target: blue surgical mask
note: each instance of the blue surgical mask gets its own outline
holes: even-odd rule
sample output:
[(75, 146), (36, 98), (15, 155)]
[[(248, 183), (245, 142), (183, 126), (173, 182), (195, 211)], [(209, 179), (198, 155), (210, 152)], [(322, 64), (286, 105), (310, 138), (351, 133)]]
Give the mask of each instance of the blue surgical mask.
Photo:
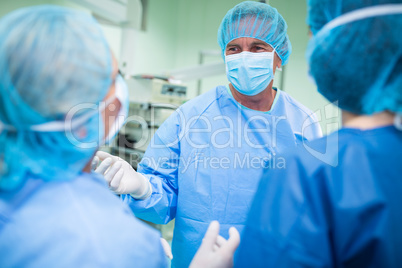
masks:
[(274, 77), (273, 69), (274, 67), (274, 59), (275, 51), (269, 52), (254, 53), (245, 51), (240, 53), (225, 56), (227, 78), (237, 91), (244, 95), (251, 96), (257, 95), (265, 89), (270, 84)]

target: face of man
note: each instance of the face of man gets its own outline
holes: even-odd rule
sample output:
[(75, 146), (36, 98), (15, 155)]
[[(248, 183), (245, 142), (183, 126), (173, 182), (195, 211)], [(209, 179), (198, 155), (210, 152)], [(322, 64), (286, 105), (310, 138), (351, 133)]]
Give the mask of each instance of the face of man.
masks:
[[(268, 44), (258, 39), (249, 37), (242, 37), (235, 39), (227, 44), (225, 51), (225, 55), (231, 55), (240, 53), (245, 51), (255, 53), (268, 52), (272, 52), (274, 49)], [(276, 67), (279, 68), (281, 67), (281, 60), (277, 54), (275, 52), (274, 63), (274, 74), (276, 70), (275, 66)]]

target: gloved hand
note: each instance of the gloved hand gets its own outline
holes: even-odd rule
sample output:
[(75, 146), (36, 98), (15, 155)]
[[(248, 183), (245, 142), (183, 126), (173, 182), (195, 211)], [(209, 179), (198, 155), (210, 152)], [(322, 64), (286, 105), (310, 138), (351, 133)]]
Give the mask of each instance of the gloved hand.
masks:
[(240, 242), (240, 236), (237, 230), (233, 226), (229, 230), (229, 234), (230, 236), (228, 240), (225, 239), (221, 236), (219, 236), (219, 223), (216, 221), (212, 221), (205, 235), (202, 243), (199, 249), (193, 259), (190, 265), (190, 268), (199, 268), (203, 267), (220, 268), (228, 268), (233, 266), (233, 257), (236, 250)]
[[(98, 173), (103, 175), (105, 179), (108, 183), (111, 190), (118, 194), (130, 194), (133, 198), (138, 199), (146, 199), (151, 195), (152, 191), (152, 187), (148, 179), (141, 174), (137, 172), (133, 169), (131, 165), (121, 158), (112, 155), (102, 151), (98, 151), (92, 162), (92, 167), (94, 171)], [(101, 161), (100, 165), (97, 168), (97, 164)]]
[(168, 242), (163, 238), (160, 238), (163, 249), (165, 254), (170, 260), (173, 259), (172, 251), (170, 246)]

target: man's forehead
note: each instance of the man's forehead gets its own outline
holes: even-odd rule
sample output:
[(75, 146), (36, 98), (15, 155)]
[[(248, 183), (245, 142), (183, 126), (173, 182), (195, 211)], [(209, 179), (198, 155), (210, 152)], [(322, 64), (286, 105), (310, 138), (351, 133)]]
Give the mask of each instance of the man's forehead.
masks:
[(241, 38), (237, 38), (228, 43), (227, 46), (234, 45), (242, 45), (246, 43), (246, 44), (255, 45), (270, 46), (269, 44), (261, 40), (255, 38), (249, 37), (239, 37)]

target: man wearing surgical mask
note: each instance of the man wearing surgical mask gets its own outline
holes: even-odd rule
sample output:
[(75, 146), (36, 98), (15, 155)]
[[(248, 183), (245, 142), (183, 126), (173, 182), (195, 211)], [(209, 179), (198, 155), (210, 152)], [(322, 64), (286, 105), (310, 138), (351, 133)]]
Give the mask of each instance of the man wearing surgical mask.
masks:
[(287, 64), (291, 49), (286, 23), (276, 9), (266, 4), (246, 1), (229, 10), (221, 23), (218, 33), (218, 40), (226, 66), (227, 77), (230, 83), (226, 86), (219, 86), (183, 105), (163, 123), (154, 136), (136, 173), (126, 162), (112, 160), (115, 158), (103, 153), (99, 154), (101, 159), (100, 172), (104, 174), (112, 190), (121, 195), (124, 202), (129, 205), (137, 217), (159, 224), (165, 224), (176, 218), (173, 242), (173, 267), (187, 267), (195, 253), (210, 222), (217, 219), (220, 223), (222, 236), (226, 237), (231, 225), (242, 231), (251, 202), (264, 168), (286, 168), (286, 161), (280, 156), (283, 150), (296, 147), (301, 140), (311, 140), (321, 136), (321, 130), (312, 112), (281, 90), (273, 87), (273, 80), (276, 69)]

